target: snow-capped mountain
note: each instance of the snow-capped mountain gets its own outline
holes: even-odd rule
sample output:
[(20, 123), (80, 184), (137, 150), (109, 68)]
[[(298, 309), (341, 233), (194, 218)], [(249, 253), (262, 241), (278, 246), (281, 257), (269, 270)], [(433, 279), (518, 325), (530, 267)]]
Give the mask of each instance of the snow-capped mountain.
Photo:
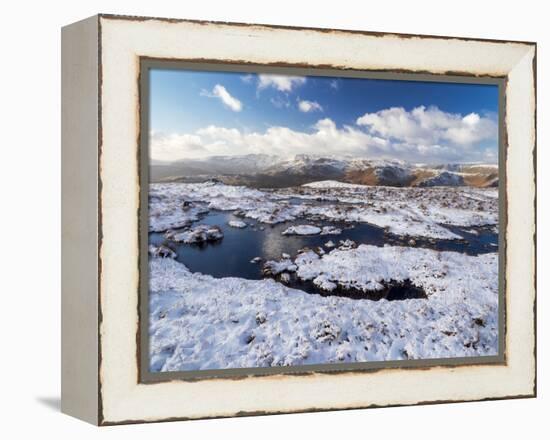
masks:
[(176, 180), (180, 178), (193, 178), (197, 176), (208, 176), (242, 174), (252, 174), (260, 172), (281, 161), (281, 159), (277, 156), (265, 154), (247, 154), (249, 155), (231, 156), (214, 156), (204, 159), (198, 159), (184, 160), (167, 163), (153, 163), (150, 168), (151, 172), (151, 181), (157, 181)]
[(294, 157), (294, 158), (282, 161), (273, 164), (263, 172), (271, 173), (287, 172), (293, 174), (305, 174), (309, 172), (317, 172), (320, 170), (326, 170), (330, 172), (335, 171), (343, 171), (348, 165), (350, 161), (328, 157), (318, 157), (301, 154)]
[(353, 184), (394, 186), (398, 187), (411, 186), (472, 186), (479, 187), (498, 186), (498, 169), (497, 165), (479, 164), (449, 164), (435, 165), (413, 164), (398, 160), (342, 158), (302, 155), (297, 155), (291, 159), (282, 159), (274, 155), (253, 154), (242, 156), (216, 156), (201, 160), (193, 160), (161, 165), (152, 165), (151, 170), (152, 181), (171, 181), (194, 182), (215, 178), (227, 184), (244, 185), (251, 187), (277, 188), (295, 186), (322, 180), (334, 180)]
[(431, 177), (428, 177), (418, 182), (418, 186), (424, 187), (429, 186), (464, 186), (464, 178), (459, 174), (447, 171), (443, 171)]

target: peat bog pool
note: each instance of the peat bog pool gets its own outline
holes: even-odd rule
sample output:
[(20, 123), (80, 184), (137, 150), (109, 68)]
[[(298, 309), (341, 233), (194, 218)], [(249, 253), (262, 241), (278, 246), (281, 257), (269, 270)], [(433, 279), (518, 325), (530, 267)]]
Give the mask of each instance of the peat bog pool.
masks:
[[(387, 233), (383, 228), (364, 223), (352, 223), (301, 219), (273, 225), (262, 224), (248, 218), (244, 220), (249, 225), (245, 228), (237, 228), (227, 225), (230, 220), (243, 220), (229, 211), (211, 211), (194, 224), (218, 225), (225, 236), (219, 241), (197, 244), (189, 244), (177, 243), (166, 239), (163, 233), (149, 233), (149, 243), (156, 245), (164, 244), (174, 250), (177, 255), (176, 260), (186, 265), (191, 271), (210, 275), (217, 278), (234, 277), (256, 280), (266, 278), (262, 273), (263, 262), (269, 260), (279, 260), (284, 252), (294, 258), (299, 251), (305, 247), (312, 248), (321, 247), (327, 252), (332, 250), (324, 245), (330, 240), (337, 245), (340, 240), (352, 240), (358, 244), (366, 244), (380, 246), (387, 244), (428, 248), (441, 251), (453, 251), (473, 255), (498, 251), (498, 235), (492, 226), (466, 227), (446, 226), (449, 230), (461, 236), (463, 240), (439, 240), (414, 237), (414, 244), (410, 243), (411, 237), (402, 237)], [(406, 281), (402, 283), (388, 283), (383, 290), (370, 294), (360, 291), (338, 289), (331, 292), (321, 290), (311, 282), (305, 282), (296, 278), (295, 274), (290, 274), (290, 280), (284, 284), (304, 291), (323, 295), (340, 296), (356, 299), (380, 299), (397, 300), (415, 298), (427, 298), (423, 290)], [(281, 235), (290, 226), (308, 224), (318, 226), (334, 226), (341, 229), (342, 233), (338, 235)], [(250, 261), (259, 256), (263, 261), (256, 264)]]

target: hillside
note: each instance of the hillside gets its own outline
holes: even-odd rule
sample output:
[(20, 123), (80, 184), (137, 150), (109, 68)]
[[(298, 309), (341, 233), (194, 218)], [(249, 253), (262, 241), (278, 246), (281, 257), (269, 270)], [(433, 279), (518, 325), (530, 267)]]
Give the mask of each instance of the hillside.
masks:
[(394, 160), (349, 159), (298, 155), (291, 159), (282, 160), (276, 156), (259, 154), (240, 156), (217, 156), (202, 160), (191, 160), (168, 164), (152, 164), (151, 169), (151, 181), (156, 182), (198, 182), (215, 179), (231, 185), (243, 185), (259, 188), (281, 188), (301, 185), (321, 180), (336, 180), (353, 184), (400, 187), (417, 186), (421, 187), (434, 186), (498, 187), (498, 166), (491, 164), (441, 164), (437, 165), (415, 164)]

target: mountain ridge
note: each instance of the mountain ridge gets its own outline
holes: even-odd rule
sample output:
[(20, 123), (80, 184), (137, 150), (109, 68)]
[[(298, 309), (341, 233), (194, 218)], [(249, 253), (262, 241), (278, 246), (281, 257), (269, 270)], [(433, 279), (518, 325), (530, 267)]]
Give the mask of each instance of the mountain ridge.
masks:
[(175, 162), (168, 164), (152, 164), (150, 168), (151, 182), (197, 182), (214, 179), (233, 185), (245, 185), (251, 187), (277, 188), (301, 185), (321, 180), (338, 180), (346, 183), (379, 186), (393, 186), (398, 187), (417, 186), (421, 187), (436, 186), (453, 186), (498, 187), (498, 166), (494, 164), (468, 163), (419, 164), (393, 159), (339, 158), (327, 156), (298, 155), (290, 159), (283, 159), (273, 155), (263, 154), (249, 154), (241, 156), (214, 156), (207, 159), (199, 159)]

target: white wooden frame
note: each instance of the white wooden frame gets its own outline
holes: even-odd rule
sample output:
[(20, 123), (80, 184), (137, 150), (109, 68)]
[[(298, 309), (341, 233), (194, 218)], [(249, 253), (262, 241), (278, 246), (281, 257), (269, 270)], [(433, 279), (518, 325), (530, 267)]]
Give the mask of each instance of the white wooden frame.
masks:
[[(536, 390), (535, 319), (535, 168), (536, 46), (532, 43), (479, 40), (280, 27), (100, 15), (65, 27), (62, 35), (63, 57), (63, 278), (62, 411), (99, 425), (261, 414), (535, 396)], [(332, 68), (506, 77), (506, 158), (508, 222), (506, 230), (506, 363), (498, 365), (390, 369), (332, 374), (289, 375), (154, 383), (140, 383), (138, 374), (139, 246), (139, 72), (140, 57), (273, 65), (328, 66)]]

